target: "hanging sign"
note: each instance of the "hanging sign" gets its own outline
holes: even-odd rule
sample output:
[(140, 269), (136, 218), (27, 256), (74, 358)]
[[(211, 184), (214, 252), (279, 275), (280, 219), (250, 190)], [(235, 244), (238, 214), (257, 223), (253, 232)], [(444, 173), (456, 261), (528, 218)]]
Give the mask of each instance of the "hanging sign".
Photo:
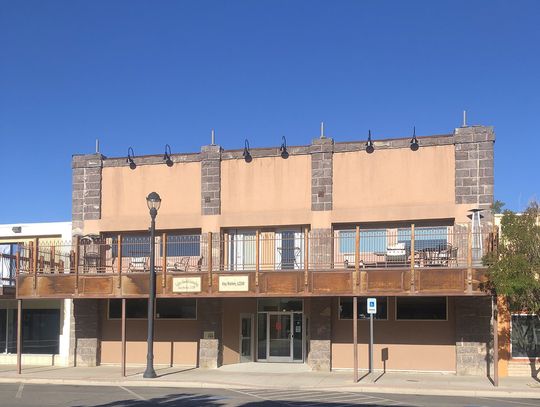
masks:
[(245, 292), (249, 291), (249, 276), (245, 275), (238, 276), (219, 276), (219, 292)]
[(201, 292), (201, 277), (173, 277), (172, 282), (172, 291), (176, 293), (182, 293)]

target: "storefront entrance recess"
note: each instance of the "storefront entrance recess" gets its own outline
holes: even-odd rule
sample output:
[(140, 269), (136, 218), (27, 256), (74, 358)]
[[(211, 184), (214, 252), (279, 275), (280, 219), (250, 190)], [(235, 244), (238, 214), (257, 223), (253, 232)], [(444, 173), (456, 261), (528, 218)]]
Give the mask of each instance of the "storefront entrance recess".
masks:
[(257, 334), (258, 354), (257, 361), (274, 362), (303, 362), (304, 358), (304, 334), (303, 305), (302, 300), (290, 299), (260, 299), (258, 305)]

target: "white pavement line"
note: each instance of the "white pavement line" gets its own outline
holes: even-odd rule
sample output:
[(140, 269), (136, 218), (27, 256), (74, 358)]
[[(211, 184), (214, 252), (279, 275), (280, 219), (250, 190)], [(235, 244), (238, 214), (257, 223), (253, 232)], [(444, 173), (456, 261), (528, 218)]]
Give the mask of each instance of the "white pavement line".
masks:
[(196, 398), (197, 396), (198, 395), (190, 394), (188, 395), (184, 395), (173, 398), (168, 399), (159, 401), (158, 404), (164, 404), (180, 400), (190, 398)]
[(145, 401), (147, 401), (147, 399), (140, 395), (127, 388), (123, 386), (117, 386), (120, 388), (134, 396), (139, 399)]
[(317, 397), (314, 391), (297, 391), (295, 392), (284, 392), (278, 395), (273, 396), (271, 397), (275, 397), (279, 396), (284, 399), (288, 400), (291, 399), (302, 398), (308, 396), (313, 396)]
[(286, 405), (290, 405), (287, 403), (286, 403), (279, 401), (272, 400), (253, 394), (240, 390), (230, 388), (232, 389), (228, 389), (232, 392), (235, 392), (243, 395), (248, 396), (259, 399), (265, 401), (270, 401), (274, 403)]
[(18, 390), (16, 394), (15, 398), (20, 399), (22, 397), (22, 393), (24, 388), (24, 383), (21, 383), (19, 386)]
[(538, 404), (533, 404), (515, 401), (511, 401), (503, 399), (501, 399), (493, 397), (478, 397), (479, 399), (488, 400), (494, 400), (503, 402), (508, 403), (519, 405), (527, 406), (531, 406), (538, 407)]

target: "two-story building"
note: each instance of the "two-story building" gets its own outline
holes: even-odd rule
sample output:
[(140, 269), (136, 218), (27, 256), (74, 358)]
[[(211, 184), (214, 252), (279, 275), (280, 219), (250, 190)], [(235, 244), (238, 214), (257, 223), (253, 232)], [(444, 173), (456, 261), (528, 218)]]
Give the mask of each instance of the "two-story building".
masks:
[[(377, 297), (378, 308), (374, 323), (375, 369), (485, 374), (489, 370), (491, 342), (491, 299), (482, 289), (485, 273), (480, 257), (489, 249), (492, 223), (494, 131), (490, 127), (470, 126), (442, 135), (340, 143), (324, 136), (304, 146), (224, 150), (218, 145), (203, 146), (200, 153), (109, 158), (99, 154), (73, 155), (73, 243), (68, 247), (26, 246), (19, 257), (18, 299), (73, 298), (74, 338), (72, 352), (78, 364), (144, 364), (146, 356), (146, 319), (150, 263), (149, 214), (145, 197), (154, 190), (161, 196), (155, 245), (157, 282), (155, 356), (156, 364), (211, 367), (248, 361), (306, 363), (315, 370), (348, 369), (354, 366), (353, 349), (357, 340), (359, 367), (368, 368), (368, 333), (366, 297)], [(49, 259), (40, 263), (39, 251), (48, 253)]]

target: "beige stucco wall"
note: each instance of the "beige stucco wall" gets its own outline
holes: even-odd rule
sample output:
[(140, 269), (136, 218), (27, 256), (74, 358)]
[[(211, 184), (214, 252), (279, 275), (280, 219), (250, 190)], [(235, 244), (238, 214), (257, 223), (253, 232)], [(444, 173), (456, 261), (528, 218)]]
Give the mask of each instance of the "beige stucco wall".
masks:
[(454, 217), (456, 210), (455, 199), (454, 146), (435, 146), (437, 147), (421, 148), (415, 152), (405, 149), (395, 149), (379, 150), (367, 155), (364, 151), (334, 154), (333, 163), (334, 178), (333, 183), (333, 222), (340, 222), (352, 217), (366, 221), (445, 218)]
[(102, 213), (98, 228), (102, 231), (143, 230), (148, 227), (149, 219), (146, 197), (150, 192), (154, 191), (158, 193), (163, 201), (158, 214), (159, 227), (163, 229), (178, 228), (199, 228), (201, 224), (201, 165), (199, 161), (191, 163), (176, 163), (171, 167), (164, 165), (142, 165), (133, 170), (128, 167), (104, 167), (102, 175)]
[(285, 159), (278, 157), (256, 158), (250, 163), (240, 160), (228, 160), (222, 161), (221, 173), (222, 225), (227, 226), (266, 225), (280, 225), (309, 223), (311, 207), (311, 157), (307, 155), (298, 155)]
[[(374, 321), (374, 369), (383, 369), (382, 355), (383, 349), (387, 349), (388, 359), (385, 366), (387, 370), (405, 370), (455, 372), (456, 366), (455, 333), (454, 300), (451, 296), (448, 300), (448, 321), (395, 321), (395, 298), (389, 297), (388, 310), (388, 321)], [(332, 327), (332, 368), (353, 368), (352, 320), (339, 320), (337, 297), (334, 301), (334, 307)], [(358, 324), (358, 361), (360, 369), (367, 369), (369, 365), (369, 320), (360, 320)]]
[[(255, 334), (257, 310), (257, 300), (254, 298), (240, 298), (236, 299), (225, 299), (223, 302), (223, 318), (222, 322), (223, 330), (223, 365), (239, 363), (240, 341), (240, 315), (243, 313), (249, 314), (250, 313), (254, 315), (254, 319), (253, 334)], [(256, 345), (255, 338), (252, 338), (252, 353), (255, 357)]]
[[(199, 322), (195, 320), (162, 320), (156, 319), (155, 327), (154, 360), (156, 364), (167, 365), (186, 365), (193, 366), (197, 365), (199, 332)], [(107, 319), (107, 311), (106, 300), (104, 300), (105, 306), (101, 307), (101, 350), (100, 359), (102, 364), (121, 364), (121, 320), (117, 319), (111, 320)], [(128, 319), (126, 323), (126, 363), (131, 364), (146, 364), (147, 319), (138, 320)]]

